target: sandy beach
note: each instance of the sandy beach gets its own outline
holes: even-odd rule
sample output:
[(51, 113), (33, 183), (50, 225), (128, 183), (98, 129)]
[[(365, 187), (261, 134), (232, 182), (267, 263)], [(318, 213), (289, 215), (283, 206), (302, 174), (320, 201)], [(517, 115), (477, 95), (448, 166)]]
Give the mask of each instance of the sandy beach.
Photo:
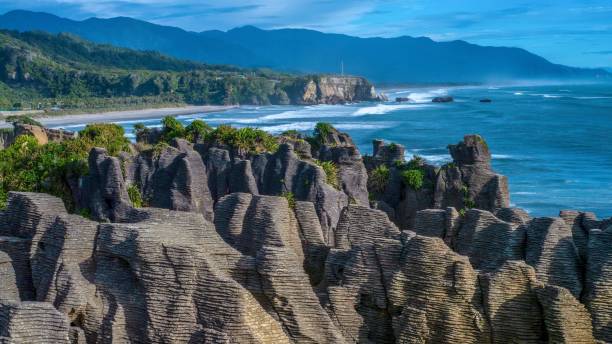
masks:
[[(94, 123), (99, 122), (108, 122), (156, 118), (171, 115), (185, 115), (197, 113), (202, 113), (224, 111), (237, 106), (224, 106), (207, 105), (203, 106), (192, 106), (169, 108), (134, 110), (118, 111), (98, 113), (73, 114), (67, 115), (40, 117), (35, 119), (48, 127), (69, 126), (67, 125)], [(0, 119), (0, 128), (5, 128), (13, 126)]]

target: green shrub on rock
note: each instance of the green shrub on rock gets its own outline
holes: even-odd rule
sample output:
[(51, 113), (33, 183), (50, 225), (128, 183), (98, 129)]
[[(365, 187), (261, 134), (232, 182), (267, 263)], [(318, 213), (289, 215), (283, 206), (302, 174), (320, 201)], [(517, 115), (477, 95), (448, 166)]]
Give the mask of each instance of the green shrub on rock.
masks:
[(170, 142), (173, 138), (186, 138), (186, 133), (185, 128), (182, 123), (172, 116), (167, 116), (162, 119), (162, 140), (166, 142)]
[(323, 161), (315, 160), (315, 163), (322, 168), (326, 175), (326, 180), (327, 184), (328, 184), (339, 190), (340, 189), (340, 185), (338, 177), (338, 169), (336, 165), (331, 161)]
[(281, 196), (285, 198), (286, 198), (287, 201), (290, 209), (295, 209), (296, 204), (295, 195), (291, 192), (283, 192)]
[(207, 134), (213, 130), (208, 124), (201, 120), (197, 119), (188, 125), (185, 129), (185, 138), (189, 141), (194, 142), (194, 143), (204, 139)]
[(424, 181), (424, 174), (422, 170), (418, 169), (411, 169), (402, 171), (401, 175), (403, 183), (410, 187), (414, 190), (418, 190), (422, 188)]
[(388, 183), (390, 176), (390, 170), (386, 165), (382, 164), (372, 170), (368, 179), (369, 189), (376, 193), (380, 194), (384, 193)]
[(256, 154), (266, 152), (275, 152), (278, 148), (278, 142), (277, 138), (266, 132), (260, 129), (248, 127), (238, 129), (227, 125), (220, 125), (220, 126), (206, 134), (205, 139), (204, 140), (210, 144), (225, 145), (237, 150), (239, 154), (244, 154), (251, 153)]
[(72, 178), (77, 178), (88, 173), (87, 159), (90, 151), (93, 147), (105, 148), (109, 154), (116, 155), (123, 151), (129, 151), (129, 140), (125, 138), (123, 128), (115, 124), (91, 124), (81, 131), (77, 139), (70, 139), (60, 142), (51, 142), (40, 146), (34, 137), (26, 135), (19, 136), (12, 145), (0, 151), (0, 206), (5, 205), (9, 191), (44, 192), (57, 196), (63, 199), (69, 209), (73, 206), (72, 198), (68, 182)]
[(129, 151), (130, 141), (126, 138), (124, 129), (119, 125), (111, 123), (88, 124), (79, 134), (79, 138), (76, 140), (68, 140), (63, 142), (62, 144), (69, 145), (74, 144), (80, 148), (82, 155), (87, 156), (91, 148), (98, 147), (105, 148), (110, 155), (115, 156), (119, 154), (120, 152)]
[(139, 208), (143, 207), (143, 199), (139, 189), (137, 185), (131, 184), (133, 185), (129, 185), (128, 189), (127, 189), (130, 200), (135, 208)]

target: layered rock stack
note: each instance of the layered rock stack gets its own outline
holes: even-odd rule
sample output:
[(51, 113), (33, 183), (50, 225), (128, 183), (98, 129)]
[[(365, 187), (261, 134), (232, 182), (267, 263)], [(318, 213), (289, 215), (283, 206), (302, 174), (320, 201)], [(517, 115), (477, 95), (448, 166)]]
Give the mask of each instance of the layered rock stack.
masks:
[[(464, 137), (463, 141), (449, 147), (453, 162), (438, 168), (417, 157), (406, 163), (404, 157), (405, 148), (401, 145), (392, 143), (387, 145), (381, 140), (373, 140), (373, 156), (367, 159), (366, 165), (371, 173), (379, 165), (387, 165), (390, 171), (390, 176), (385, 190), (380, 194), (376, 195), (377, 207), (386, 211), (397, 225), (404, 229), (414, 229), (417, 211), (431, 208), (442, 209), (452, 207), (463, 213), (472, 208), (494, 211), (509, 207), (509, 195), (507, 178), (494, 172), (491, 166), (491, 155), (484, 139), (478, 135), (469, 135)], [(418, 188), (406, 183), (402, 175), (408, 170), (418, 170), (422, 178), (422, 185)]]
[[(204, 147), (177, 140), (159, 149), (116, 158), (97, 148), (90, 153), (90, 173), (82, 182), (81, 200), (97, 221), (67, 213), (60, 199), (43, 194), (10, 192), (7, 210), (0, 211), (0, 343), (517, 343), (581, 343), (612, 342), (609, 324), (612, 318), (612, 219), (599, 220), (589, 213), (563, 211), (558, 218), (532, 218), (521, 209), (509, 208), (505, 179), (491, 171), (489, 149), (481, 138), (472, 135), (450, 148), (454, 163), (439, 170), (417, 161), (406, 166), (380, 142), (374, 157), (364, 163), (349, 136), (332, 130), (314, 148), (296, 138), (284, 140), (277, 152), (242, 156), (224, 147)], [(369, 207), (366, 166), (393, 165), (388, 186), (399, 185), (399, 204), (407, 204), (401, 171), (418, 170), (433, 184), (414, 199), (430, 194), (429, 203), (418, 203), (410, 208), (413, 214), (408, 228), (384, 211)], [(316, 159), (337, 164), (339, 190), (330, 184)], [(128, 190), (139, 189), (147, 208), (134, 208)], [(400, 184), (392, 184), (395, 172)]]

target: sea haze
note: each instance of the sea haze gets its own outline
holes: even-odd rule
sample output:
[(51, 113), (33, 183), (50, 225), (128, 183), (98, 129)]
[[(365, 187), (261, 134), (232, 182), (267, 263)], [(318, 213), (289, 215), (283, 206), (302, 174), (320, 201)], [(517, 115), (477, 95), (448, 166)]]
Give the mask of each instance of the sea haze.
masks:
[[(363, 154), (372, 154), (371, 140), (379, 138), (403, 144), (407, 149), (407, 160), (416, 153), (431, 162), (440, 165), (450, 161), (446, 145), (460, 141), (465, 134), (478, 133), (486, 139), (493, 154), (493, 165), (496, 171), (509, 177), (512, 205), (527, 209), (533, 216), (556, 216), (561, 209), (576, 209), (595, 212), (599, 217), (612, 216), (612, 84), (509, 87), (402, 88), (383, 90), (390, 98), (407, 97), (415, 101), (410, 103), (364, 103), (343, 105), (242, 107), (225, 112), (209, 114), (200, 114), (178, 117), (185, 124), (199, 117), (212, 125), (229, 124), (240, 127), (255, 126), (275, 134), (292, 129), (310, 133), (318, 121), (328, 122), (351, 135)], [(454, 103), (431, 104), (432, 97), (448, 94), (456, 98)], [(132, 127), (135, 122), (120, 122), (133, 139)], [(160, 118), (142, 121), (150, 127), (160, 126)], [(79, 130), (84, 125), (74, 125), (66, 129)], [(484, 98), (492, 99), (491, 103), (478, 102)]]

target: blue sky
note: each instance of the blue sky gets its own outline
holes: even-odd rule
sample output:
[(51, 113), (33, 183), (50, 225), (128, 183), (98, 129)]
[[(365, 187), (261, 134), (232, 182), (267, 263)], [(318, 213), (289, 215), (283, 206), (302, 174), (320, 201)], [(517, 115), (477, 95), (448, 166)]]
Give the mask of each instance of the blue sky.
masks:
[(373, 36), (389, 37), (403, 35), (431, 37), (435, 40), (450, 40), (461, 39), (482, 45), (515, 46), (527, 49), (557, 63), (589, 67), (612, 67), (612, 0), (534, 0), (530, 1), (452, 0), (427, 1), (423, 0), (371, 0), (367, 1), (305, 0), (227, 0), (221, 1), (199, 0), (104, 0), (100, 1), (84, 0), (0, 0), (0, 13), (13, 9), (24, 9), (48, 12), (73, 19), (83, 19), (94, 16), (101, 17), (128, 16), (161, 24), (175, 26), (194, 31), (217, 29), (225, 30), (244, 25), (254, 25), (265, 29), (292, 27), (308, 28), (326, 32), (341, 33), (366, 37)]

